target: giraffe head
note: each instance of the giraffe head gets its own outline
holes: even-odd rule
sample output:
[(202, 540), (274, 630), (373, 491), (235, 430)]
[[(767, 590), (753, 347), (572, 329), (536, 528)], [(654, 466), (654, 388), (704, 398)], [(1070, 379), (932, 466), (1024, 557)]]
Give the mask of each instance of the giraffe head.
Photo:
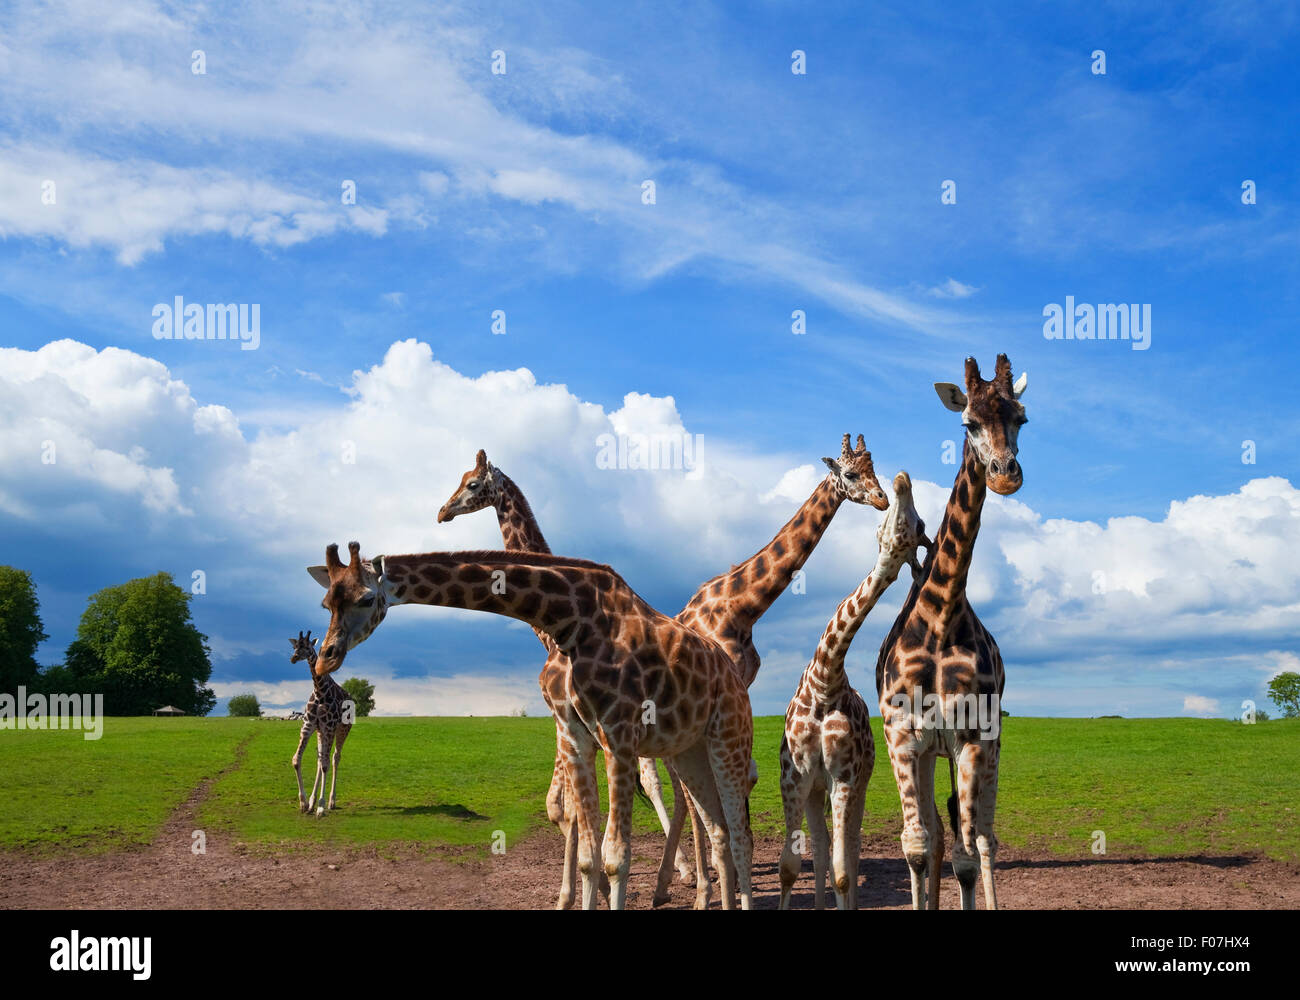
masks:
[(312, 638), (309, 629), (305, 634), (300, 631), (296, 639), (291, 638), (289, 641), (294, 650), (291, 656), (291, 663), (296, 663), (302, 660), (311, 660), (315, 654), (315, 647), (317, 640)]
[(307, 572), (327, 590), (322, 605), (332, 616), (316, 662), (315, 674), (321, 677), (340, 668), (348, 651), (366, 639), (384, 619), (387, 609), (387, 600), (377, 572), (371, 562), (360, 559), (358, 542), (349, 542), (350, 562), (346, 566), (340, 562), (337, 543), (326, 547), (326, 565), (309, 567)]
[(823, 457), (823, 461), (827, 466), (836, 487), (844, 498), (857, 503), (870, 505), (879, 510), (887, 510), (889, 502), (876, 477), (870, 452), (866, 450), (863, 435), (858, 435), (856, 448), (850, 448), (850, 434), (843, 435), (840, 458)]
[(1023, 472), (1017, 460), (1019, 428), (1027, 421), (1024, 407), (1019, 401), (1027, 385), (1027, 373), (1023, 373), (1013, 386), (1011, 364), (1005, 354), (998, 354), (994, 379), (987, 381), (982, 379), (976, 359), (968, 357), (965, 364), (966, 391), (951, 383), (935, 383), (935, 389), (946, 407), (961, 414), (968, 442), (985, 473), (989, 488), (1001, 495), (1013, 495), (1023, 484)]
[(480, 449), (477, 454), (475, 466), (465, 473), (457, 489), (439, 511), (437, 520), (440, 524), (452, 520), (458, 515), (471, 513), (496, 504), (499, 494), (498, 472), (488, 461), (484, 450)]

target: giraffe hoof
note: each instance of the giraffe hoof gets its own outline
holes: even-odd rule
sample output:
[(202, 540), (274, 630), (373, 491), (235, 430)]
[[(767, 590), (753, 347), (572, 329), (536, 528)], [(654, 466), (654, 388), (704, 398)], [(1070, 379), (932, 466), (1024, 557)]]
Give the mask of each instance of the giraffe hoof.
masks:
[(655, 895), (652, 900), (652, 907), (656, 908), (666, 904), (671, 901), (671, 895), (666, 893), (663, 895)]
[(326, 811), (323, 806), (318, 806), (315, 812), (316, 817), (323, 817)]

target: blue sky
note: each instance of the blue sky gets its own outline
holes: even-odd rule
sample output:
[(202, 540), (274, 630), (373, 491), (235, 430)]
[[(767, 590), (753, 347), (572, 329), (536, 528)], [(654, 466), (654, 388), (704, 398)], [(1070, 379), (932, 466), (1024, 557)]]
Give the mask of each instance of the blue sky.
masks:
[[(1008, 661), (1008, 708), (1017, 714), (1232, 714), (1280, 669), (1297, 669), (1300, 420), (1294, 400), (1297, 298), (1295, 11), (1286, 4), (1007, 6), (991, 12), (936, 5), (632, 5), (612, 14), (596, 6), (358, 4), (345, 14), (305, 5), (179, 5), (9, 4), (0, 25), (0, 560), (34, 572), (50, 637), (41, 659), (59, 661), (89, 592), (158, 569), (209, 580), (192, 609), (214, 648), (214, 685), (223, 699), (247, 688), (286, 708), (308, 693), (284, 638), (326, 622), (304, 565), (321, 561), (325, 544), (359, 538), (366, 553), (495, 546), (500, 538), (490, 512), (440, 527), (432, 519), (480, 447), (525, 489), (555, 550), (610, 562), (659, 609), (674, 614), (701, 581), (764, 545), (810, 491), (844, 431), (864, 434), (883, 479), (907, 467), (924, 517), (937, 526), (955, 470), (942, 457), (958, 426), (929, 385), (959, 378), (968, 353), (989, 369), (1000, 350), (1029, 375), (1022, 492), (987, 508), (970, 593)], [(381, 712), (541, 712), (536, 638), (513, 623), (465, 613), (401, 608), (344, 666), (377, 682)], [(836, 603), (871, 569), (876, 513), (846, 507), (809, 564), (807, 594), (784, 596), (755, 631), (765, 666), (752, 692), (756, 712), (780, 712)], [(188, 302), (259, 304), (261, 346), (153, 339), (151, 309), (180, 295)], [(1151, 344), (1045, 340), (1043, 308), (1066, 301), (1146, 303), (1152, 310)], [(695, 474), (597, 469), (594, 438), (608, 431), (699, 434), (704, 458)], [(876, 650), (904, 593), (900, 583), (872, 614), (849, 658), (855, 683), (869, 691)], [(356, 182), (356, 205), (341, 204), (342, 181)], [(791, 333), (792, 311), (804, 310), (808, 333)], [(806, 52), (806, 75), (791, 73), (793, 50)], [(45, 440), (60, 450), (54, 466), (39, 461)], [(491, 334), (493, 311), (505, 311), (507, 334)]]

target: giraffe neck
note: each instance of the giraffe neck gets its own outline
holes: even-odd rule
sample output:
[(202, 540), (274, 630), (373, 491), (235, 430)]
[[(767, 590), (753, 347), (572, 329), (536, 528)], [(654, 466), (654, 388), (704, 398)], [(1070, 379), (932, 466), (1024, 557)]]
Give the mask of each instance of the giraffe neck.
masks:
[(543, 553), (551, 552), (527, 500), (522, 491), (509, 477), (495, 469), (500, 484), (495, 506), (505, 549), (510, 550)]
[[(788, 587), (795, 572), (803, 566), (820, 540), (844, 500), (843, 495), (831, 477), (827, 476), (817, 487), (792, 518), (780, 530), (769, 544), (748, 560), (720, 578), (723, 582), (722, 595), (730, 595), (739, 590), (746, 592), (747, 600), (732, 603), (732, 619), (740, 627), (751, 627)], [(702, 590), (715, 591), (711, 581)]]
[(965, 590), (987, 488), (983, 467), (968, 440), (964, 447), (962, 463), (925, 567), (925, 575), (914, 606), (914, 612), (923, 618), (933, 633), (944, 636), (956, 613), (966, 604)]
[[(495, 506), (505, 549), (547, 554), (551, 552), (528, 502), (521, 489), (508, 476), (493, 468), (500, 485)], [(535, 628), (534, 632), (549, 653), (556, 648), (553, 639), (543, 631)]]
[(646, 606), (611, 568), (595, 563), (547, 554), (484, 551), (480, 552), (442, 552), (419, 555), (386, 556), (383, 560), (383, 588), (386, 605), (420, 604), (477, 610), (515, 618), (548, 635), (560, 649), (571, 655), (590, 640), (604, 643), (609, 631), (599, 632), (600, 625), (610, 623), (604, 604), (611, 597), (618, 601), (620, 614), (634, 614)]
[(828, 695), (841, 691), (848, 683), (845, 668), (845, 660), (849, 649), (858, 631), (870, 612), (897, 577), (902, 561), (882, 551), (872, 571), (849, 596), (842, 601), (824, 631), (807, 673), (810, 681), (819, 692)]

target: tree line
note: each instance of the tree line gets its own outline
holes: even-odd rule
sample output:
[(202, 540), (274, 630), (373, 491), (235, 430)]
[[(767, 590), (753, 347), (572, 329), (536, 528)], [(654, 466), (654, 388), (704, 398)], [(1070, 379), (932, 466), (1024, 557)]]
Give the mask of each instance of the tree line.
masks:
[(192, 624), (189, 603), (192, 595), (175, 584), (170, 574), (162, 572), (105, 588), (91, 596), (62, 664), (39, 666), (36, 657), (37, 646), (48, 638), (41, 619), (35, 585), (28, 571), (0, 565), (0, 691), (15, 692), (19, 686), (39, 694), (103, 693), (105, 715), (143, 715), (170, 704), (191, 715), (207, 715), (216, 704), (216, 695), (207, 685), (211, 672), (207, 637)]

